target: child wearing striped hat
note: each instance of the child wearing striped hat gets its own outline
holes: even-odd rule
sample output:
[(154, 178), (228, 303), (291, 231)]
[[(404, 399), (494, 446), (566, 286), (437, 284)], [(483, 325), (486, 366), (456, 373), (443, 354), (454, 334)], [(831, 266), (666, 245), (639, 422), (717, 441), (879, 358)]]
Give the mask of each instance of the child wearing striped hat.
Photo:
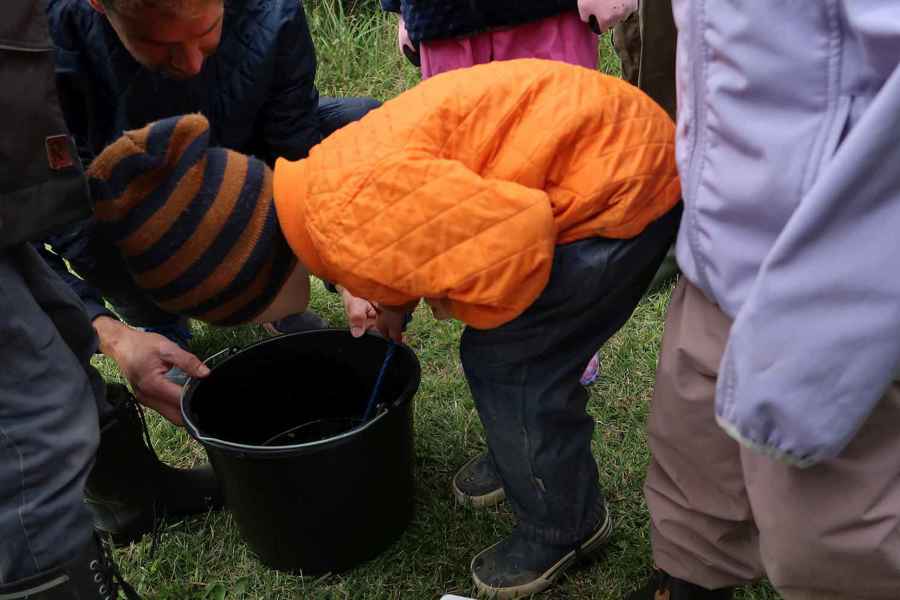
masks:
[(587, 69), (548, 61), (520, 60), (455, 71), (429, 79), (328, 138), (301, 161), (278, 160), (273, 174), (260, 160), (208, 146), (206, 119), (197, 114), (165, 120), (125, 134), (92, 164), (98, 222), (122, 251), (135, 279), (163, 308), (213, 323), (263, 322), (304, 309), (309, 298), (309, 273), (334, 282), (380, 307), (376, 327), (399, 340), (403, 315), (424, 298), (438, 314), (466, 322), (460, 350), (464, 371), (486, 432), (488, 452), (468, 462), (453, 479), (457, 499), (481, 507), (509, 498), (519, 523), (511, 535), (474, 558), (470, 567), (477, 588), (505, 599), (542, 591), (578, 557), (591, 556), (607, 539), (612, 528), (590, 446), (594, 422), (586, 412), (587, 392), (578, 384), (582, 364), (629, 318), (671, 242), (678, 222), (680, 189), (675, 166), (673, 124), (661, 108), (631, 85)]

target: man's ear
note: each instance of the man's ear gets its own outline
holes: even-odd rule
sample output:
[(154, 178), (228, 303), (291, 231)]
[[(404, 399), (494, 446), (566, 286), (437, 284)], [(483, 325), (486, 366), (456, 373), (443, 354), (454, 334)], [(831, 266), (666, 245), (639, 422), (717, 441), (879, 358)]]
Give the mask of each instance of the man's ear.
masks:
[(102, 14), (106, 15), (106, 9), (100, 0), (88, 0), (93, 9)]

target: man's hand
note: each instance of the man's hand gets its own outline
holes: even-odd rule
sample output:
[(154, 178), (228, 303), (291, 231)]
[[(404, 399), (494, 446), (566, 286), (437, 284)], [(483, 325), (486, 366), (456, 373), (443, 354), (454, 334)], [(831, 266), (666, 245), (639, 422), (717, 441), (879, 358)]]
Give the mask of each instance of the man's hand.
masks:
[(373, 305), (368, 300), (354, 296), (348, 291), (340, 286), (336, 286), (341, 295), (350, 330), (353, 337), (360, 337), (367, 331), (376, 326), (377, 311)]
[(581, 20), (588, 24), (594, 32), (599, 35), (616, 25), (638, 9), (638, 0), (578, 0), (578, 7)]
[(173, 423), (181, 426), (180, 395), (183, 388), (164, 377), (172, 367), (179, 367), (190, 377), (206, 377), (210, 371), (199, 358), (183, 349), (163, 336), (134, 329), (108, 316), (100, 316), (92, 322), (100, 340), (100, 351), (114, 360), (140, 403), (154, 410)]

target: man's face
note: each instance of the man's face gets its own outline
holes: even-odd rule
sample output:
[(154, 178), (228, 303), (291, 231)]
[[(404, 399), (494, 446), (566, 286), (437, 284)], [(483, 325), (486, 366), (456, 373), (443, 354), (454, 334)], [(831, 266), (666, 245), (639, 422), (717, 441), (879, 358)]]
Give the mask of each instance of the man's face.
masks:
[(117, 10), (105, 8), (98, 0), (90, 0), (93, 7), (105, 15), (125, 47), (138, 62), (148, 69), (161, 72), (175, 79), (185, 79), (193, 77), (200, 73), (205, 59), (216, 51), (220, 41), (225, 3), (221, 0), (193, 0), (185, 3), (185, 10), (176, 13), (151, 7), (137, 8), (125, 14)]

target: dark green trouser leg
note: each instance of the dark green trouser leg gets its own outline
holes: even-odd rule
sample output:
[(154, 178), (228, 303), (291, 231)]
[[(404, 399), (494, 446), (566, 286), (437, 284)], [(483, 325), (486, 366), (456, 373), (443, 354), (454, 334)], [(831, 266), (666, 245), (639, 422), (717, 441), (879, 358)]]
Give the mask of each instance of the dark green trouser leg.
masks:
[(635, 13), (615, 26), (613, 33), (613, 44), (621, 63), (622, 71), (622, 78), (635, 86), (639, 85), (640, 66), (642, 45), (640, 15)]
[[(637, 86), (659, 104), (674, 120), (676, 113), (675, 57), (677, 34), (672, 13), (671, 0), (643, 0), (639, 14), (632, 15), (614, 29), (614, 43), (622, 64), (623, 78)], [(673, 245), (661, 264), (649, 287), (649, 292), (657, 291), (667, 285), (678, 272)]]
[(638, 86), (666, 110), (674, 120), (676, 112), (675, 57), (677, 34), (672, 13), (671, 0), (646, 0), (641, 3), (640, 17), (642, 42)]

